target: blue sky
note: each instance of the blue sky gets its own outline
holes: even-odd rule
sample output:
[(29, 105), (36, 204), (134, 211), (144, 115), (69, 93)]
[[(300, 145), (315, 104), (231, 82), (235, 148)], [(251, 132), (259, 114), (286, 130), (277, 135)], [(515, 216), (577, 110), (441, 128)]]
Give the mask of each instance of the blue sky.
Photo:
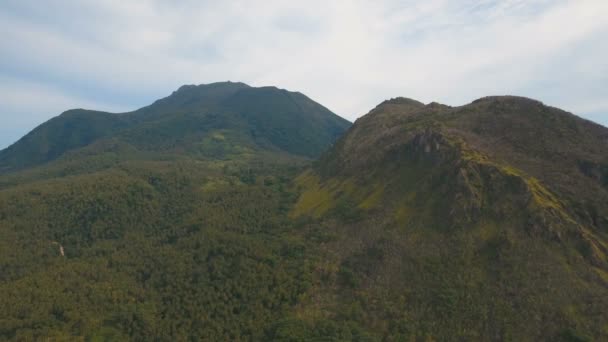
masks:
[(435, 101), (451, 105), (462, 105), (482, 96), (510, 94), (532, 97), (608, 126), (608, 0), (502, 0), (348, 1), (246, 1), (78, 0), (1, 0), (0, 10), (0, 148), (4, 148), (41, 123), (70, 108), (86, 108), (118, 112), (136, 109), (169, 94), (183, 84), (197, 84), (228, 80), (245, 82), (253, 86), (272, 85), (302, 92), (352, 121), (386, 98), (404, 96), (427, 102)]

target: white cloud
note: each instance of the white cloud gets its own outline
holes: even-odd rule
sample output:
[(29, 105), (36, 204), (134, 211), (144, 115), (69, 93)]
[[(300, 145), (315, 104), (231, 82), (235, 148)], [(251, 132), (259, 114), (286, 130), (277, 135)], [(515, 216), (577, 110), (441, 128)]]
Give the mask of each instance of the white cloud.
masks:
[[(564, 107), (577, 113), (608, 111), (605, 101), (608, 80), (602, 77), (608, 70), (608, 48), (605, 43), (608, 32), (608, 2), (601, 0), (515, 0), (339, 1), (310, 1), (297, 3), (281, 1), (191, 1), (171, 2), (150, 0), (132, 1), (118, 0), (92, 1), (49, 0), (43, 7), (38, 1), (6, 0), (0, 6), (0, 31), (4, 38), (0, 46), (0, 90), (11, 96), (0, 93), (0, 125), (9, 127), (15, 107), (20, 107), (19, 113), (31, 112), (34, 118), (50, 117), (65, 109), (83, 104), (137, 108), (167, 94), (182, 84), (228, 80), (243, 81), (252, 85), (274, 85), (303, 92), (347, 118), (355, 119), (387, 97), (402, 96), (457, 105), (485, 95), (510, 93), (537, 98), (552, 105)], [(20, 80), (27, 80), (28, 86), (14, 86)]]

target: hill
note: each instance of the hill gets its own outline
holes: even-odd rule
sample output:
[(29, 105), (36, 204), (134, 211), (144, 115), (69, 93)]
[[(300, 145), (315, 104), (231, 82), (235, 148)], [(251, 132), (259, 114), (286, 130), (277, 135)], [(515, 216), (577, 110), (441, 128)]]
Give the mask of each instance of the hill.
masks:
[(608, 156), (608, 129), (537, 101), (516, 97), (487, 97), (461, 107), (451, 107), (435, 103), (426, 105), (410, 99), (399, 98), (386, 101), (358, 120), (344, 137), (311, 169), (300, 175), (296, 181), (302, 191), (291, 216), (315, 218), (309, 229), (326, 238), (323, 269), (318, 270), (316, 298), (303, 307), (320, 312), (340, 312), (355, 302), (363, 308), (352, 320), (388, 336), (400, 336), (397, 340), (430, 336), (439, 340), (561, 340), (606, 339), (608, 316), (605, 311), (608, 295), (608, 191), (605, 180), (605, 167)]

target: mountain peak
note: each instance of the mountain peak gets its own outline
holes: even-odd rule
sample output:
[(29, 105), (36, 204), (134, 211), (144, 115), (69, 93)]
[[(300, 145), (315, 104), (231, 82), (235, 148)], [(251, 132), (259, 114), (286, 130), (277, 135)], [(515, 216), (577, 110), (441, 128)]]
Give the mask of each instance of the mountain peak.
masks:
[(383, 101), (380, 105), (390, 104), (397, 105), (406, 105), (420, 107), (424, 107), (424, 103), (418, 101), (410, 98), (402, 97), (395, 97), (397, 98), (393, 98)]
[[(185, 98), (200, 97), (204, 98), (219, 97), (223, 97), (231, 95), (240, 89), (250, 88), (250, 86), (241, 82), (236, 82), (227, 81), (223, 82), (218, 82), (206, 84), (189, 84), (180, 86), (177, 90), (173, 91), (171, 95), (164, 99), (177, 98)], [(165, 100), (162, 99), (158, 101)]]
[(404, 97), (398, 97), (394, 98), (388, 99), (379, 104), (367, 114), (357, 120), (359, 121), (370, 115), (377, 115), (386, 116), (388, 113), (390, 117), (394, 115), (401, 116), (405, 114), (417, 112), (425, 108), (425, 104), (416, 100)]
[(537, 105), (544, 106), (544, 104), (540, 101), (533, 99), (521, 96), (507, 95), (494, 95), (492, 96), (488, 96), (477, 99), (472, 102), (473, 104), (492, 103), (510, 104), (521, 105)]
[(189, 92), (199, 90), (206, 90), (214, 88), (237, 88), (237, 89), (250, 87), (250, 86), (242, 82), (222, 81), (224, 82), (217, 82), (205, 84), (197, 84), (199, 85), (191, 84), (187, 84), (180, 86), (177, 90), (173, 92), (173, 94), (180, 93)]

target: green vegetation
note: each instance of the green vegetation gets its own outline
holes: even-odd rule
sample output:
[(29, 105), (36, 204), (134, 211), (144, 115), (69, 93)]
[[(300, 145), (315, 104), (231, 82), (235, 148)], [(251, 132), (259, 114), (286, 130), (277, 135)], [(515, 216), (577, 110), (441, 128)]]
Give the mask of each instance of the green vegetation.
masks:
[(488, 98), (457, 108), (399, 98), (384, 102), (360, 120), (314, 163), (309, 160), (328, 148), (349, 124), (302, 95), (273, 88), (252, 88), (240, 83), (220, 83), (206, 86), (184, 86), (170, 96), (138, 111), (122, 114), (74, 111), (52, 120), (0, 154), (0, 298), (0, 340), (171, 341), (464, 341), (513, 340), (579, 341), (608, 339), (608, 190), (605, 175), (607, 130), (534, 101), (518, 98)]
[[(246, 169), (228, 162), (221, 171), (208, 169), (198, 163), (171, 163), (123, 164), (119, 168), (85, 175), (32, 183), (7, 189), (0, 195), (3, 239), (0, 259), (3, 317), (0, 335), (2, 339), (40, 339), (51, 336), (62, 338), (73, 336), (114, 339), (123, 336), (138, 340), (163, 339), (262, 339), (273, 322), (285, 315), (309, 286), (310, 267), (302, 255), (303, 243), (292, 231), (285, 215), (293, 197), (285, 191), (291, 171), (280, 168)], [(213, 191), (201, 191), (212, 183), (219, 183)], [(65, 257), (61, 256), (56, 242), (65, 249)]]

